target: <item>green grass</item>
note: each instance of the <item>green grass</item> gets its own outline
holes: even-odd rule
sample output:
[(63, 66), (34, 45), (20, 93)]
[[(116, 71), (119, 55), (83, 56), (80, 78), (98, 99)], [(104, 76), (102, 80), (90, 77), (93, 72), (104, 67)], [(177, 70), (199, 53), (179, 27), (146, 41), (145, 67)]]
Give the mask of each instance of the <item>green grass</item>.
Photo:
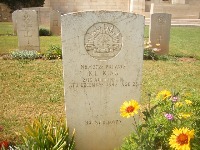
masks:
[[(12, 23), (7, 22), (5, 23), (0, 22), (0, 54), (5, 54), (15, 50), (18, 49), (18, 41), (17, 36), (13, 36), (13, 32)], [(61, 46), (61, 37), (59, 36), (40, 36), (40, 47), (41, 53), (44, 53), (50, 46), (51, 45), (57, 45)]]
[(64, 104), (62, 70), (61, 60), (51, 61), (40, 60), (27, 62), (22, 61), (6, 60), (0, 60), (0, 98), (1, 102), (0, 107), (0, 126), (4, 126), (4, 131), (0, 133), (0, 141), (4, 139), (10, 139), (15, 141), (15, 132), (20, 131), (26, 122), (41, 114), (44, 116), (55, 115), (59, 117), (64, 117)]
[[(193, 57), (197, 59), (200, 59), (200, 27), (171, 27), (170, 36), (170, 46), (169, 55), (180, 57)], [(148, 38), (149, 30), (147, 25), (145, 28), (145, 38)]]
[[(55, 115), (59, 117), (64, 117), (65, 115), (64, 109), (63, 80), (62, 74), (63, 70), (61, 60), (40, 60), (28, 61), (6, 60), (0, 59), (0, 126), (3, 126), (4, 130), (0, 132), (0, 141), (6, 139), (14, 142), (19, 141), (15, 133), (21, 131), (26, 123), (31, 121), (35, 117), (41, 115), (46, 116)], [(200, 93), (200, 80), (199, 76), (200, 72), (200, 60), (190, 61), (181, 61), (175, 60), (171, 61), (144, 61), (143, 70), (141, 97), (142, 101), (147, 101), (149, 93), (155, 93), (164, 89), (173, 89), (198, 94)], [(198, 46), (200, 45), (198, 39), (200, 38), (194, 33), (199, 33), (200, 29), (198, 28), (172, 28), (171, 33), (171, 42), (174, 50), (169, 51), (171, 55), (192, 56), (195, 52), (195, 57), (199, 59)], [(8, 52), (16, 47), (17, 49), (17, 40), (16, 36), (0, 36), (0, 53)], [(51, 37), (40, 37), (41, 41), (41, 48), (43, 53), (52, 44), (61, 45), (61, 39), (57, 36), (53, 36)], [(189, 44), (191, 49), (183, 48), (183, 46)], [(187, 51), (183, 55), (181, 49)], [(184, 36), (183, 32), (187, 33), (187, 36)], [(2, 38), (3, 40), (8, 43), (2, 43)], [(182, 40), (186, 43), (181, 43)], [(148, 33), (147, 29), (145, 33)], [(182, 48), (178, 49), (182, 46)]]
[[(3, 132), (0, 132), (0, 140), (7, 139), (16, 141), (16, 137), (15, 132), (21, 131), (26, 122), (41, 114), (45, 116), (55, 115), (59, 117), (65, 117), (64, 106), (63, 84), (62, 71), (62, 60), (56, 60), (52, 61), (48, 60), (37, 60), (28, 62), (9, 60), (0, 60), (0, 97), (1, 101), (0, 110), (0, 125), (5, 128)], [(160, 90), (167, 89), (174, 89), (198, 94), (200, 91), (200, 80), (199, 76), (200, 72), (200, 61), (189, 62), (173, 61), (144, 61), (143, 70), (142, 95), (142, 101), (147, 101), (149, 92), (154, 94)]]
[(200, 27), (174, 27), (171, 29), (170, 46), (170, 53), (171, 55), (180, 56), (186, 56), (194, 57), (200, 59)]
[(11, 22), (0, 22), (0, 35), (13, 35), (13, 26)]
[[(200, 59), (200, 32), (200, 27), (173, 27), (171, 28), (170, 41), (170, 48), (169, 55), (180, 57), (193, 57), (197, 59)], [(17, 36), (9, 36), (7, 35), (13, 34), (13, 30), (12, 23), (8, 23), (0, 22), (0, 54), (4, 54), (14, 50), (18, 49), (18, 43)], [(60, 45), (61, 47), (61, 37), (59, 36), (41, 36), (40, 39), (40, 49), (43, 54), (50, 46), (51, 45)], [(147, 40), (148, 36), (148, 26), (146, 26), (145, 29), (145, 34), (144, 36)]]

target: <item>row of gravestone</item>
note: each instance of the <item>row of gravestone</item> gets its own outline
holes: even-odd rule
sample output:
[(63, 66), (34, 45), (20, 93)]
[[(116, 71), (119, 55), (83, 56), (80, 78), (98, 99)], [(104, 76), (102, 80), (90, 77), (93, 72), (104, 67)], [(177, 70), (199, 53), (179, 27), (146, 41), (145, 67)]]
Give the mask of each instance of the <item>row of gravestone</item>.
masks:
[[(59, 11), (53, 10), (49, 13), (50, 23), (50, 30), (52, 35), (60, 35), (61, 33), (61, 13)], [(18, 14), (23, 13), (21, 12), (26, 12), (27, 10), (17, 10), (12, 13), (12, 18), (14, 33), (14, 35), (17, 35), (17, 18)], [(35, 10), (29, 10), (29, 12), (33, 12)], [(36, 13), (37, 19), (38, 17), (38, 13), (36, 10), (37, 15)], [(35, 17), (35, 14), (34, 15)]]
[[(145, 18), (141, 15), (126, 12), (114, 11), (88, 11), (61, 15), (61, 27), (64, 80), (65, 100), (67, 120), (67, 125), (72, 132), (75, 127), (76, 134), (75, 138), (76, 142), (76, 149), (81, 150), (112, 150), (120, 145), (124, 137), (129, 135), (134, 129), (132, 124), (134, 120), (133, 118), (127, 119), (121, 118), (119, 109), (124, 101), (134, 99), (139, 101), (142, 76), (143, 50)], [(39, 50), (39, 45), (37, 16), (35, 11), (19, 11), (17, 18), (17, 29), (20, 46), (26, 49), (31, 47)], [(161, 36), (161, 42), (164, 37), (165, 27), (169, 25), (169, 18), (165, 18), (165, 15), (161, 15), (154, 21), (158, 24), (155, 32)]]
[[(13, 11), (12, 18), (13, 20), (14, 34), (18, 33), (18, 39), (19, 49), (22, 50), (35, 50), (39, 51), (40, 50), (39, 41), (39, 37), (38, 33), (39, 27), (37, 17), (38, 19), (37, 12), (33, 10), (18, 10), (14, 12)], [(170, 14), (162, 13), (154, 13), (156, 14), (151, 14), (151, 19), (149, 29), (149, 41), (150, 41), (153, 48), (156, 48), (160, 50), (156, 53), (163, 54), (168, 54), (169, 50), (170, 31), (171, 23), (171, 16)], [(61, 31), (61, 13), (53, 10), (50, 14), (50, 30), (53, 35), (60, 35)]]
[[(17, 10), (12, 13), (13, 26), (14, 30), (14, 34), (18, 36), (18, 44), (19, 50), (33, 50), (40, 51), (39, 29), (39, 28), (37, 11), (31, 10)], [(56, 35), (60, 35), (61, 31), (61, 16), (60, 12), (52, 10), (50, 14), (50, 30), (51, 34)]]

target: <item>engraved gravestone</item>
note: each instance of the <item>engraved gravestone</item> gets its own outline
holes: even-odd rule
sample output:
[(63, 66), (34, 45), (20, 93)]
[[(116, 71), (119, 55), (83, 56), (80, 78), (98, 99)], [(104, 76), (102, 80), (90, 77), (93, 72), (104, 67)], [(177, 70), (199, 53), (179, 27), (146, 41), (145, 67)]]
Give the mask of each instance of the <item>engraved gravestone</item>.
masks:
[(12, 13), (12, 17), (13, 29), (13, 35), (17, 35), (17, 18), (18, 10), (16, 10)]
[(79, 150), (112, 150), (115, 148), (120, 146), (124, 137), (129, 135), (133, 129), (133, 118), (127, 119), (121, 117), (119, 111), (120, 107), (125, 100), (135, 99), (139, 101), (140, 95), (141, 79), (143, 56), (143, 44), (144, 22), (144, 16), (138, 15), (132, 13), (115, 11), (90, 11), (86, 12), (80, 12), (68, 14), (61, 16), (62, 29), (62, 42), (64, 77), (65, 95), (67, 122), (68, 127), (72, 130), (75, 128), (76, 132), (76, 148)]
[(52, 35), (60, 35), (61, 33), (61, 13), (58, 11), (53, 10), (52, 12), (51, 10), (50, 17), (50, 30)]
[(151, 14), (151, 20), (150, 24), (149, 35), (152, 47), (160, 49), (161, 50), (156, 53), (160, 54), (168, 54), (169, 52), (169, 45), (170, 37), (171, 19), (171, 14), (161, 13), (153, 13), (155, 14)]
[(19, 10), (16, 19), (17, 17), (17, 28), (18, 42), (19, 50), (34, 50), (38, 51), (40, 50), (39, 41), (39, 29), (38, 25), (37, 12), (33, 10)]

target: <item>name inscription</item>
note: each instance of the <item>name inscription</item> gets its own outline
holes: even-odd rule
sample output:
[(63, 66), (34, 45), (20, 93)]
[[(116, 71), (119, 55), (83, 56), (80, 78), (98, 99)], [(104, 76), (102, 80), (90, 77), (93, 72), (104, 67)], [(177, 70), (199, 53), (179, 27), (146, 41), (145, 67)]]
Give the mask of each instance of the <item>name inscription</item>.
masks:
[(80, 71), (82, 74), (82, 78), (78, 81), (80, 82), (72, 82), (69, 84), (69, 88), (86, 88), (105, 87), (128, 87), (135, 86), (135, 87), (139, 86), (139, 83), (136, 81), (128, 81), (125, 77), (124, 79), (123, 70), (127, 68), (126, 67), (125, 65), (80, 65)]

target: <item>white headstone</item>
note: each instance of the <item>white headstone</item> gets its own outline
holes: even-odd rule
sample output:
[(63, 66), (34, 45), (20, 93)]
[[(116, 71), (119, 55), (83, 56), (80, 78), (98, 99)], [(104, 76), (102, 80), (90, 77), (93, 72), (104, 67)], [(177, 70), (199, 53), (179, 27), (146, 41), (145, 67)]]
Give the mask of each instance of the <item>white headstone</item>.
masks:
[(154, 3), (151, 3), (150, 10), (150, 17), (151, 15), (152, 14), (154, 13)]
[(52, 12), (51, 10), (50, 17), (50, 30), (52, 35), (60, 35), (61, 33), (61, 13), (58, 11), (53, 10)]
[(38, 51), (40, 50), (39, 41), (39, 29), (38, 25), (37, 12), (33, 10), (20, 10), (18, 11), (17, 20), (17, 28), (18, 42), (19, 50), (34, 50)]
[(133, 118), (130, 119), (122, 118), (119, 111), (120, 107), (124, 101), (134, 99), (139, 101), (140, 97), (141, 78), (143, 57), (143, 45), (144, 23), (144, 16), (138, 15), (131, 13), (115, 11), (93, 11), (89, 12), (81, 12), (68, 14), (61, 16), (62, 28), (62, 41), (64, 76), (65, 96), (67, 120), (68, 126), (72, 131), (74, 127), (76, 131), (76, 137), (75, 135), (77, 149), (82, 150), (111, 150), (119, 146), (122, 142), (124, 137), (129, 135), (133, 129)]
[(13, 12), (12, 15), (13, 31), (13, 34), (16, 35), (17, 35), (17, 16), (18, 10), (17, 10)]
[(161, 13), (153, 13), (155, 14), (151, 14), (151, 19), (149, 33), (149, 39), (153, 48), (161, 49), (156, 53), (160, 54), (168, 54), (169, 52), (169, 45), (170, 37), (171, 19), (171, 14)]

